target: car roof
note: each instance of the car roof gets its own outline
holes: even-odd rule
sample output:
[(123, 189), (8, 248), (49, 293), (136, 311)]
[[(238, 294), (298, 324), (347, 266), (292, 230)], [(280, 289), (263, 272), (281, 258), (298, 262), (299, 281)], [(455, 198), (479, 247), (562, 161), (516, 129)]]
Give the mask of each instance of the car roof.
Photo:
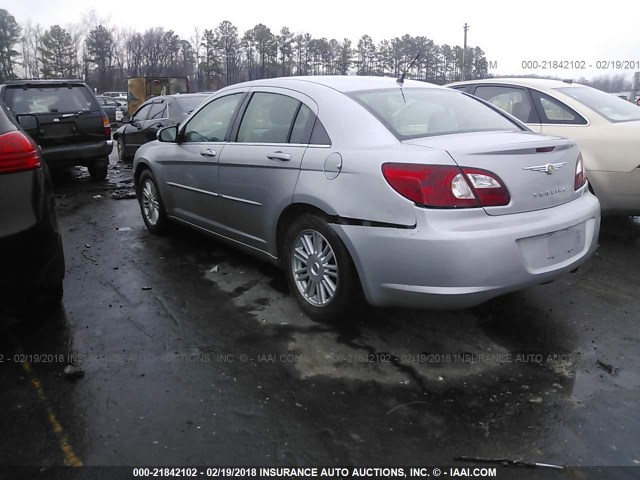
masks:
[[(398, 88), (399, 84), (396, 77), (351, 76), (337, 76), (327, 75), (325, 76), (301, 76), (283, 77), (268, 79), (256, 80), (233, 85), (230, 87), (247, 86), (278, 86), (287, 87), (302, 86), (306, 83), (311, 83), (327, 87), (344, 93), (363, 90), (370, 90), (390, 88)], [(403, 85), (406, 88), (435, 88), (439, 89), (444, 88), (437, 85), (425, 82), (405, 79)]]
[(16, 85), (50, 85), (67, 84), (82, 85), (86, 85), (85, 82), (79, 79), (18, 79), (14, 80), (6, 80), (4, 84), (13, 86)]
[(454, 82), (446, 86), (451, 86), (475, 84), (510, 84), (522, 86), (535, 87), (543, 89), (547, 89), (571, 87), (584, 87), (584, 85), (570, 81), (538, 78), (516, 77), (504, 77), (500, 78), (492, 78)]

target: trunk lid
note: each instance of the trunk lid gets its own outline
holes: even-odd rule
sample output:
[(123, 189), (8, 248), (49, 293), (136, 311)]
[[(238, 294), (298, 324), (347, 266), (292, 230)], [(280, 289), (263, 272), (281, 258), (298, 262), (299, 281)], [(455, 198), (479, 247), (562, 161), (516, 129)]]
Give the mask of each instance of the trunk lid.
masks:
[(499, 215), (518, 213), (548, 208), (568, 202), (580, 196), (583, 192), (574, 190), (574, 181), (579, 150), (574, 140), (536, 134), (532, 132), (479, 132), (427, 137), (408, 140), (403, 143), (445, 150), (460, 167), (473, 167), (487, 170), (499, 176), (509, 193), (511, 201), (508, 205), (497, 207), (485, 207), (486, 214)]

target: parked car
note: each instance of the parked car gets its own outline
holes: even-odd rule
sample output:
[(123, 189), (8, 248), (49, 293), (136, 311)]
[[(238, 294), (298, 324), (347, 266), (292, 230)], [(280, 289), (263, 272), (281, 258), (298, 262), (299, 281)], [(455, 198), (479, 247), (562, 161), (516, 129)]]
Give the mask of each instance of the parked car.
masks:
[(125, 117), (121, 120), (123, 124), (114, 134), (114, 139), (117, 143), (118, 156), (121, 161), (128, 161), (132, 160), (137, 149), (143, 144), (156, 139), (156, 133), (160, 128), (177, 124), (183, 121), (187, 115), (203, 102), (210, 95), (202, 94), (180, 94), (154, 97), (146, 101), (140, 107), (130, 118)]
[(97, 96), (98, 103), (99, 103), (109, 119), (112, 127), (121, 121), (124, 116), (123, 108), (119, 102), (117, 102), (115, 98), (107, 96)]
[(15, 115), (29, 114), (37, 117), (39, 128), (29, 133), (39, 145), (43, 158), (51, 169), (81, 165), (87, 167), (93, 180), (103, 180), (106, 176), (112, 145), (110, 123), (92, 91), (84, 82), (74, 79), (54, 79), (50, 80), (12, 80), (0, 86), (0, 97)]
[(358, 302), (360, 287), (372, 305), (463, 309), (502, 294), (555, 279), (581, 265), (596, 248), (600, 219), (598, 200), (588, 190), (578, 146), (572, 140), (535, 134), (502, 111), (468, 95), (428, 83), (371, 77), (311, 76), (252, 81), (223, 88), (179, 125), (161, 129), (156, 140), (141, 147), (134, 160), (134, 181), (143, 219), (151, 233), (163, 233), (173, 220), (222, 239), (283, 267), (292, 292), (309, 316), (325, 320), (341, 317)]
[[(55, 214), (55, 200), (46, 164), (42, 162), (38, 147), (19, 125), (4, 105), (0, 103), (0, 317), (27, 307), (47, 307), (59, 304), (62, 298), (65, 267), (63, 248)], [(31, 115), (20, 115), (19, 119), (34, 129), (38, 128), (37, 116)]]
[(101, 95), (106, 96), (107, 96), (115, 98), (118, 97), (122, 97), (126, 98), (127, 96), (127, 92), (119, 92), (113, 91), (115, 92), (108, 91), (110, 92), (105, 92)]
[(600, 201), (603, 214), (620, 215), (640, 215), (640, 161), (636, 153), (640, 147), (640, 110), (636, 105), (599, 90), (579, 84), (553, 80), (518, 78), (458, 82), (448, 86), (462, 90), (481, 98), (503, 109), (525, 123), (533, 130), (544, 134), (565, 136), (575, 139), (580, 147), (591, 188)]

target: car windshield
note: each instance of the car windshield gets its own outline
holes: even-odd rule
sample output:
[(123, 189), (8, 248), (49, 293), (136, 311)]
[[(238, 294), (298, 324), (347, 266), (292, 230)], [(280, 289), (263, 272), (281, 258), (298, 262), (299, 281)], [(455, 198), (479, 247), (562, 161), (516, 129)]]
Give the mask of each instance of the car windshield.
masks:
[(579, 87), (569, 87), (557, 88), (556, 90), (565, 94), (573, 98), (612, 122), (616, 123), (629, 121), (640, 120), (640, 107), (634, 104), (615, 96), (596, 89), (588, 87)]
[(469, 132), (488, 131), (521, 130), (522, 128), (502, 114), (474, 98), (454, 90), (434, 88), (402, 88), (398, 88), (352, 92), (350, 96), (360, 103), (374, 115), (397, 137), (402, 140), (412, 138), (427, 136)]
[(207, 96), (183, 96), (179, 97), (176, 97), (176, 100), (180, 109), (184, 113), (189, 113), (199, 106), (199, 105), (203, 103)]
[(7, 88), (5, 101), (11, 110), (17, 114), (54, 113), (64, 113), (84, 111), (98, 110), (96, 103), (89, 91), (84, 87), (79, 85), (61, 86), (48, 86), (24, 88), (20, 86)]

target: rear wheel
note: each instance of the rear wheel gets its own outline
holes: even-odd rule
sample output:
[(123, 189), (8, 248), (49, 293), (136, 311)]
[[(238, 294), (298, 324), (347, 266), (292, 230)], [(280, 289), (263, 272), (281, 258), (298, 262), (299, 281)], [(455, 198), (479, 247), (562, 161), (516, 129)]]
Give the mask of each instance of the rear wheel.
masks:
[(164, 233), (168, 228), (168, 221), (155, 178), (149, 169), (143, 171), (140, 177), (137, 195), (140, 206), (143, 219), (146, 226), (151, 233), (158, 234)]
[(88, 166), (88, 170), (92, 180), (97, 182), (98, 181), (102, 181), (106, 179), (108, 171), (108, 160), (106, 165), (102, 163), (98, 164), (93, 164)]
[(304, 214), (294, 221), (289, 227), (284, 240), (283, 262), (289, 287), (303, 309), (311, 317), (322, 322), (332, 322), (343, 318), (362, 304), (361, 288), (356, 270), (348, 251), (339, 237), (323, 219), (313, 214)]

